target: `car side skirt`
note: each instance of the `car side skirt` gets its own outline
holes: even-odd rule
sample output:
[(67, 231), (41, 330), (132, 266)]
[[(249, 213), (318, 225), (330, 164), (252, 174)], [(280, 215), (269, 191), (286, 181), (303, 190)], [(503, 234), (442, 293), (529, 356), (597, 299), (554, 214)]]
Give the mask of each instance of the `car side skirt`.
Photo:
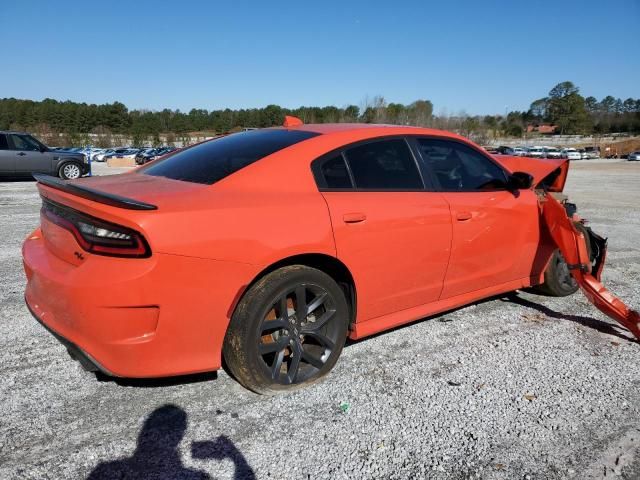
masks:
[(528, 287), (532, 285), (531, 277), (527, 277), (459, 295), (423, 305), (400, 311), (362, 322), (353, 324), (349, 337), (354, 340), (362, 338), (434, 315), (470, 304), (470, 303), (493, 296)]

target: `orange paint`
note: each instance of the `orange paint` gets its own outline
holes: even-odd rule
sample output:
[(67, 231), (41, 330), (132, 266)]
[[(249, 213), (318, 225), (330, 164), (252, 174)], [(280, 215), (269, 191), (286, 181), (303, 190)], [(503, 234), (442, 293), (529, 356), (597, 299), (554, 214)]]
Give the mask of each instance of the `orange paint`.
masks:
[[(305, 125), (290, 118), (286, 127), (321, 133), (268, 156), (209, 186), (147, 175), (137, 170), (126, 174), (83, 179), (73, 183), (158, 206), (156, 211), (132, 210), (108, 205), (39, 184), (40, 195), (53, 203), (94, 218), (135, 231), (147, 242), (152, 254), (147, 258), (118, 258), (87, 252), (70, 232), (47, 219), (23, 244), (23, 259), (28, 282), (25, 295), (28, 306), (43, 324), (81, 349), (107, 371), (117, 376), (146, 377), (192, 373), (220, 369), (222, 342), (233, 311), (244, 290), (269, 266), (297, 255), (312, 254), (338, 258), (354, 278), (357, 315), (350, 336), (358, 338), (493, 295), (538, 283), (553, 247), (548, 236), (540, 234), (540, 210), (533, 190), (460, 193), (429, 191), (393, 192), (319, 192), (310, 164), (323, 154), (355, 142), (387, 136), (426, 136), (456, 140), (478, 148), (463, 138), (447, 132), (422, 128), (347, 124)], [(566, 162), (525, 159), (500, 159), (507, 171), (525, 170), (539, 181), (555, 169), (564, 169), (554, 186), (561, 190), (566, 176)]]

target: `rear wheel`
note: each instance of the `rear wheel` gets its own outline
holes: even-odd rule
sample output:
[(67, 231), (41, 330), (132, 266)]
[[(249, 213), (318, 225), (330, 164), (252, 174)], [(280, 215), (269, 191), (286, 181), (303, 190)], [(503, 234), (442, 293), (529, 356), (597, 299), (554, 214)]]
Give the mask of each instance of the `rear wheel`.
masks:
[(292, 390), (315, 382), (327, 374), (335, 365), (345, 343), (349, 318), (349, 309), (344, 293), (332, 278), (323, 272), (306, 266), (295, 265), (279, 269), (263, 277), (246, 292), (234, 312), (224, 342), (223, 351), (226, 364), (233, 376), (244, 386), (258, 393), (269, 394)]

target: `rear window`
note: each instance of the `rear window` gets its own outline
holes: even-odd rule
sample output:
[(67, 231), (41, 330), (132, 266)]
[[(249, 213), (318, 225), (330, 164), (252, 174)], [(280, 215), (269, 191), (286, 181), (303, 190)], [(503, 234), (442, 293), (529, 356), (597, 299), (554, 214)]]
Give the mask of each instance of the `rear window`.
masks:
[(140, 170), (144, 174), (179, 180), (210, 185), (267, 156), (285, 148), (318, 135), (314, 132), (278, 129), (261, 129), (234, 134), (196, 145), (178, 152), (166, 158), (153, 163)]

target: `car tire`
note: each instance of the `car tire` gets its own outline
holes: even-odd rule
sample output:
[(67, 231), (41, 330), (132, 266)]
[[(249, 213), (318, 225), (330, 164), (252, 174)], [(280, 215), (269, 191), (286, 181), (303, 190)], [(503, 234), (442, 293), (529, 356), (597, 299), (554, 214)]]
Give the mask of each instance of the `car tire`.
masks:
[[(534, 287), (534, 291), (544, 295), (556, 297), (563, 297), (571, 295), (576, 292), (579, 288), (578, 284), (572, 276), (566, 262), (558, 248), (553, 254), (547, 267), (544, 273), (544, 283)], [(575, 227), (582, 232), (587, 241), (587, 251), (591, 260), (593, 260), (592, 249), (586, 227), (581, 223), (574, 223)]]
[(224, 339), (223, 354), (226, 365), (232, 376), (245, 387), (259, 394), (272, 394), (291, 391), (316, 382), (323, 378), (335, 365), (346, 341), (350, 311), (344, 292), (330, 276), (320, 270), (300, 265), (282, 267), (264, 276), (249, 288), (236, 307)]
[(61, 179), (68, 180), (76, 179), (82, 177), (82, 169), (80, 165), (74, 162), (65, 162), (59, 167), (58, 171), (58, 175)]

